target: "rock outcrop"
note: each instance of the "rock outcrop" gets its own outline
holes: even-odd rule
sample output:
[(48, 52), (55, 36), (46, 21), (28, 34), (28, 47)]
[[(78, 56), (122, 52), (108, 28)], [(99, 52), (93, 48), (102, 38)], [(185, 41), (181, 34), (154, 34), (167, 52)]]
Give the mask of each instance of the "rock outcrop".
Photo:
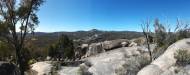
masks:
[[(173, 65), (177, 64), (176, 63), (176, 59), (174, 57), (174, 52), (175, 54), (177, 50), (188, 50), (190, 53), (190, 37), (189, 39), (185, 39), (178, 41), (167, 48), (167, 50), (159, 57), (155, 60), (149, 65), (145, 67), (141, 70), (139, 71), (137, 75), (161, 75), (173, 67)], [(168, 74), (171, 75), (175, 75), (173, 74)]]
[[(130, 61), (135, 59), (132, 58), (140, 55), (142, 54), (140, 53), (146, 51), (146, 48), (138, 46), (134, 47), (125, 47), (119, 48), (109, 51), (92, 56), (85, 58), (84, 61), (88, 61), (91, 65), (91, 67), (89, 67), (88, 72), (92, 73), (94, 75), (118, 75), (116, 74), (117, 72), (115, 71), (123, 71), (122, 73), (126, 74), (126, 67), (123, 67), (123, 65), (127, 64), (125, 63)], [(137, 62), (137, 61), (136, 59), (134, 62), (130, 62), (133, 63)], [(153, 48), (152, 46), (151, 48)]]
[[(96, 43), (93, 43), (89, 45), (86, 53), (85, 56), (86, 57), (93, 55), (97, 55), (96, 54), (104, 52), (110, 50), (121, 47), (125, 47), (129, 45), (130, 41), (126, 39), (116, 39), (118, 40), (113, 40)], [(85, 48), (87, 47), (86, 45)]]

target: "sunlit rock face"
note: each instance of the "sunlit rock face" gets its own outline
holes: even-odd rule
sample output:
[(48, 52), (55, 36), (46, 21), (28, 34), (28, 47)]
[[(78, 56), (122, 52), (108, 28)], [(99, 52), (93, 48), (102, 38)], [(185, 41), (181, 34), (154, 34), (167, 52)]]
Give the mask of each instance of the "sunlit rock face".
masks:
[[(98, 54), (87, 58), (83, 60), (90, 62), (88, 63), (91, 63), (91, 65), (88, 69), (88, 72), (92, 73), (94, 75), (117, 75), (117, 70), (122, 71), (122, 74), (127, 74), (127, 70), (125, 66), (124, 68), (123, 65), (124, 65), (128, 62), (133, 60), (133, 57), (139, 56), (143, 53), (140, 53), (146, 51), (146, 48), (145, 47), (137, 46), (135, 47), (125, 47), (114, 49), (110, 51), (103, 53)], [(152, 46), (154, 45), (150, 45)], [(154, 47), (150, 47), (152, 48)], [(136, 63), (135, 61), (134, 63)]]
[(35, 75), (49, 75), (51, 71), (52, 65), (50, 61), (44, 61), (42, 62), (38, 62), (31, 65), (31, 69), (34, 73), (35, 71)]
[[(176, 63), (176, 59), (174, 57), (174, 52), (175, 54), (177, 50), (188, 50), (190, 53), (190, 39), (184, 39), (179, 41), (178, 41), (167, 48), (167, 50), (159, 57), (155, 60), (149, 65), (145, 67), (141, 70), (139, 71), (137, 75), (179, 75), (177, 74), (172, 74), (172, 67), (174, 67)], [(152, 67), (154, 66), (155, 68)], [(183, 75), (182, 73), (181, 75)], [(185, 73), (184, 75), (186, 75)], [(189, 75), (188, 73), (187, 75)]]

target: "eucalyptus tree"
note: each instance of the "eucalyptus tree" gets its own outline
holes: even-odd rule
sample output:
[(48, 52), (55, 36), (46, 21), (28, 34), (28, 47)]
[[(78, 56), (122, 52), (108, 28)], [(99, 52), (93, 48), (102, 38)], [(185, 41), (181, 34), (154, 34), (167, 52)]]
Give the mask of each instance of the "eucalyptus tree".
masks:
[(18, 66), (20, 70), (21, 75), (24, 75), (24, 67), (23, 63), (24, 59), (23, 59), (24, 57), (22, 53), (23, 49), (24, 50), (26, 38), (27, 34), (32, 33), (34, 33), (34, 31), (36, 27), (39, 23), (38, 17), (37, 17), (36, 13), (39, 9), (40, 5), (45, 1), (42, 0), (0, 0), (0, 36), (3, 38), (13, 46), (15, 50), (16, 57), (16, 61)]

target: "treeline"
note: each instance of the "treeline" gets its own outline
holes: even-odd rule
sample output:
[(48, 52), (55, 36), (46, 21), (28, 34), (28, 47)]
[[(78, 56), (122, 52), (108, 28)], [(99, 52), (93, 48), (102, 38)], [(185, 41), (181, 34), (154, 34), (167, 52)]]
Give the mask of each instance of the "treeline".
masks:
[(69, 39), (68, 36), (64, 35), (61, 35), (58, 41), (54, 44), (50, 45), (50, 47), (48, 49), (48, 56), (49, 56), (54, 60), (58, 60), (61, 61), (59, 60), (70, 59), (74, 59), (75, 54), (74, 49), (74, 47), (73, 40)]

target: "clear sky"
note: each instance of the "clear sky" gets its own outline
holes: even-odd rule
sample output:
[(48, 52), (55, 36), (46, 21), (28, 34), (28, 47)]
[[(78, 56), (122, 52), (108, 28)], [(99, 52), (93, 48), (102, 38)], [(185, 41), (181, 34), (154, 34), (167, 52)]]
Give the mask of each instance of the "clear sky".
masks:
[(165, 22), (169, 21), (169, 23), (174, 24), (175, 24), (175, 20), (178, 18), (186, 20), (190, 20), (190, 0), (46, 0), (46, 2), (40, 7), (40, 11), (37, 13), (39, 17), (40, 23), (36, 31), (46, 32), (67, 31), (89, 30), (91, 29), (110, 30), (123, 31), (121, 30), (137, 31), (141, 31), (141, 29), (140, 25), (142, 22), (142, 20), (158, 18)]

